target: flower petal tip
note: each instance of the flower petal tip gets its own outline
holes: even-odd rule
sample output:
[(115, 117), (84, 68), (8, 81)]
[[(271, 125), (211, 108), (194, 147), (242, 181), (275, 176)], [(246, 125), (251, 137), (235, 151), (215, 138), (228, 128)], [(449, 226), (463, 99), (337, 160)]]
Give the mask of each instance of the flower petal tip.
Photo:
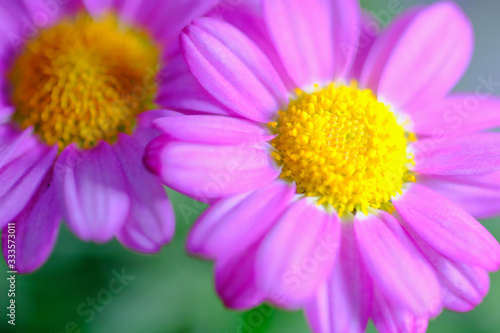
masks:
[(161, 174), (162, 165), (161, 158), (161, 152), (165, 146), (166, 140), (166, 135), (162, 135), (157, 138), (153, 140), (146, 146), (145, 153), (143, 157), (143, 163), (148, 170), (154, 174), (159, 175)]

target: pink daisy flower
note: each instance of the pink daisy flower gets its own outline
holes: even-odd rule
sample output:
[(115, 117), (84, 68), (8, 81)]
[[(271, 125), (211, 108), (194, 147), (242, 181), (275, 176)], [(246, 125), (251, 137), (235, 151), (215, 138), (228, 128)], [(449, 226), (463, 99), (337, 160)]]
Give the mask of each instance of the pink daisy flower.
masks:
[(471, 24), (457, 5), (448, 1), (411, 9), (400, 16), (377, 37), (367, 39), (365, 19), (356, 1), (263, 0), (246, 3), (225, 16), (225, 21), (217, 18), (199, 18), (181, 33), (181, 47), (192, 76), (183, 75), (194, 83), (191, 90), (177, 93), (177, 104), (191, 105), (194, 110), (219, 114), (163, 117), (152, 122), (163, 134), (148, 144), (144, 163), (175, 190), (211, 204), (193, 228), (188, 241), (188, 251), (215, 261), (216, 289), (228, 308), (247, 309), (266, 301), (290, 309), (305, 308), (313, 332), (362, 332), (371, 318), (380, 332), (418, 332), (426, 330), (428, 320), (444, 308), (466, 312), (481, 302), (489, 287), (488, 272), (500, 268), (500, 245), (476, 219), (500, 214), (500, 134), (488, 130), (500, 125), (500, 102), (484, 89), (471, 93), (450, 93), (469, 63), (474, 46)]
[[(172, 207), (158, 179), (143, 167), (142, 158), (145, 144), (158, 134), (147, 125), (163, 111), (142, 112), (161, 104), (161, 98), (155, 99), (158, 88), (168, 75), (159, 72), (162, 66), (179, 52), (178, 37), (180, 30), (195, 17), (209, 10), (215, 1), (137, 1), (133, 0), (87, 1), (68, 0), (27, 1), (4, 1), (0, 6), (0, 184), (0, 223), (4, 256), (10, 268), (25, 273), (39, 268), (52, 252), (61, 219), (84, 241), (106, 242), (115, 237), (126, 246), (137, 251), (149, 253), (158, 251), (173, 236), (175, 220)], [(14, 260), (10, 245), (14, 239), (7, 232), (7, 223), (14, 223), (16, 248)]]

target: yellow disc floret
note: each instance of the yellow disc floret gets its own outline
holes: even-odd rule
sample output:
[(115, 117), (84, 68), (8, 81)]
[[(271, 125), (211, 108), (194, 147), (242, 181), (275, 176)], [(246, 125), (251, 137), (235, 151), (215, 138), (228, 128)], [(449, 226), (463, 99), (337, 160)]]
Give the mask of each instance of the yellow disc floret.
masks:
[(332, 207), (342, 216), (346, 211), (352, 212), (361, 211), (366, 212), (368, 207), (387, 210), (392, 210), (391, 197), (401, 192), (404, 183), (414, 179), (408, 168), (412, 161), (412, 156), (407, 151), (407, 144), (413, 135), (405, 131), (387, 105), (378, 101), (371, 89), (360, 90), (354, 81), (350, 86), (337, 86), (332, 84), (322, 89), (317, 87), (313, 93), (308, 93), (298, 90), (296, 99), (291, 101), (287, 110), (278, 112), (277, 121), (269, 123), (270, 129), (277, 135), (271, 143), (277, 150), (271, 154), (282, 167), (281, 178), (296, 182), (297, 192), (312, 197), (319, 197), (317, 203)]
[(158, 67), (159, 53), (157, 48), (145, 33), (137, 29), (120, 25), (115, 15), (110, 14), (95, 20), (85, 13), (70, 19), (64, 19), (56, 25), (44, 30), (34, 39), (29, 41), (15, 61), (9, 75), (11, 83), (11, 99), (15, 109), (14, 119), (24, 128), (32, 126), (37, 134), (49, 145), (57, 144), (61, 150), (75, 141), (81, 148), (91, 148), (100, 140), (113, 142), (119, 132), (130, 133), (133, 128), (135, 115), (153, 106), (153, 99), (157, 89), (154, 80)]

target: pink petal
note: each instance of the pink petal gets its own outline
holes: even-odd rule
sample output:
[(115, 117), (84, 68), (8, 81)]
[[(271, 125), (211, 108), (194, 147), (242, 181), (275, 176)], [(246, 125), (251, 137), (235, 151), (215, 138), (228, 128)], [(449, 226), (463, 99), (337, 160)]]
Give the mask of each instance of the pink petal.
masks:
[[(0, 5), (0, 68), (3, 81), (4, 80), (2, 92), (5, 93), (7, 84), (6, 75), (7, 69), (12, 62), (12, 58), (22, 50), (27, 40), (34, 37), (38, 32), (37, 27), (30, 22), (23, 27), (21, 18), (28, 15), (27, 10), (23, 4), (19, 1), (2, 1)], [(1, 105), (6, 103), (6, 99), (0, 103), (2, 109), (7, 105)], [(2, 120), (0, 116), (0, 121)]]
[(202, 113), (226, 115), (237, 115), (223, 105), (207, 92), (190, 71), (181, 54), (169, 59), (164, 70), (161, 72), (166, 74), (157, 76), (161, 79), (156, 100), (157, 104), (165, 108), (179, 110), (190, 114), (195, 112)]
[(126, 180), (119, 160), (116, 154), (108, 143), (103, 141), (91, 150), (81, 151), (73, 145), (69, 146), (61, 153), (55, 167), (54, 181), (63, 210), (63, 217), (73, 231), (83, 240), (99, 242), (105, 242), (114, 237), (124, 224), (130, 210), (130, 199), (127, 193)]
[(12, 1), (3, 1), (0, 6), (0, 28), (2, 39), (6, 37), (9, 32), (14, 33), (19, 27), (19, 20), (18, 18), (25, 14), (26, 10), (24, 6), (18, 1), (10, 2)]
[(355, 239), (352, 223), (342, 223), (342, 240), (338, 259), (327, 281), (318, 291), (315, 298), (311, 300), (305, 309), (308, 320), (315, 333), (359, 333), (365, 331), (371, 311), (372, 295), (372, 283), (361, 257)]
[(114, 0), (82, 0), (86, 10), (93, 16), (97, 16), (101, 15), (106, 11), (110, 10), (110, 8), (112, 8)]
[(287, 100), (287, 92), (279, 76), (267, 58), (257, 46), (243, 34), (232, 26), (221, 21), (211, 18), (204, 18), (196, 21), (181, 34), (181, 43), (186, 61), (190, 69), (205, 89), (224, 105), (240, 115), (256, 121), (267, 122)]
[(431, 139), (420, 140), (412, 145), (412, 149), (415, 153), (415, 159), (416, 165), (414, 169), (417, 173), (435, 175), (474, 175), (500, 171), (500, 133), (481, 133), (457, 138), (452, 138), (442, 141)]
[(375, 91), (379, 89), (381, 78), (386, 68), (388, 60), (399, 41), (406, 31), (407, 28), (423, 10), (424, 6), (414, 6), (395, 18), (389, 26), (376, 39), (367, 56), (360, 74), (360, 82), (362, 86), (369, 88)]
[[(136, 7), (136, 13), (129, 12), (128, 16), (135, 18), (151, 31), (155, 37), (163, 42), (168, 48), (167, 52), (172, 53), (178, 51), (178, 38), (180, 31), (194, 20), (210, 11), (216, 5), (221, 1), (217, 0), (194, 0), (172, 1), (157, 0), (155, 1), (141, 1), (137, 7), (137, 1), (127, 1), (128, 7)], [(146, 11), (144, 7), (149, 5), (150, 11)]]
[(333, 32), (334, 58), (335, 67), (334, 78), (343, 78), (350, 69), (353, 63), (360, 45), (359, 44), (360, 32), (359, 27), (361, 24), (362, 14), (359, 1), (353, 0), (328, 0), (328, 2), (332, 7), (332, 12)]
[(354, 55), (353, 51), (357, 46), (357, 28), (359, 24), (360, 11), (356, 1), (330, 1), (316, 0), (305, 2), (298, 0), (289, 1), (281, 0), (263, 0), (263, 13), (268, 30), (284, 65), (295, 84), (300, 87), (305, 87), (317, 82), (322, 83), (332, 80), (335, 76), (343, 73), (346, 68), (350, 67)]
[(377, 216), (372, 215), (362, 219), (358, 218), (354, 220), (355, 233), (363, 259), (376, 284), (384, 294), (399, 306), (418, 314), (426, 314), (434, 310), (431, 307), (434, 301), (440, 299), (440, 286), (433, 271), (424, 258), (420, 255), (415, 246), (408, 237), (395, 218), (383, 211), (379, 211)]
[(431, 136), (441, 140), (451, 137), (474, 133), (500, 126), (500, 98), (494, 98), (482, 99), (475, 95), (468, 95), (463, 94), (449, 96), (441, 101), (427, 105), (411, 113), (414, 124), (414, 131), (419, 137), (426, 136)]
[(401, 308), (386, 298), (383, 293), (376, 289), (374, 293), (372, 314), (371, 316), (375, 326), (378, 331), (386, 333), (425, 333), (428, 325), (428, 317), (424, 315), (417, 316)]
[(389, 27), (386, 35), (393, 35), (397, 40), (382, 38), (376, 43), (385, 43), (384, 47), (374, 46), (374, 50), (388, 47), (392, 52), (383, 51), (378, 54), (374, 53), (371, 57), (380, 57), (385, 59), (377, 91), (379, 95), (383, 97), (397, 107), (402, 108), (411, 105), (415, 106), (427, 101), (432, 101), (444, 97), (454, 87), (465, 71), (472, 56), (473, 44), (473, 39), (471, 23), (458, 6), (450, 1), (443, 1), (428, 7), (420, 12), (406, 27), (397, 34), (389, 30), (404, 28), (396, 24)]
[(340, 234), (340, 223), (337, 216), (331, 216), (321, 210), (316, 205), (308, 204), (306, 200), (302, 199), (291, 205), (281, 217), (262, 242), (257, 255), (256, 263), (257, 277), (259, 286), (268, 293), (278, 292), (283, 295), (284, 304), (279, 304), (291, 309), (301, 306), (310, 297), (315, 294), (319, 287), (326, 279), (330, 272), (337, 257)]
[(0, 228), (12, 221), (23, 209), (33, 196), (55, 160), (57, 153), (57, 147), (51, 148), (38, 143), (34, 137), (30, 136), (30, 131), (28, 130), (23, 133), (12, 135), (8, 135), (12, 140), (5, 141), (5, 145), (0, 147), (0, 184), (3, 184), (0, 188)]
[[(0, 124), (0, 152), (13, 140), (19, 135), (19, 131), (18, 130), (15, 126), (8, 124)], [(31, 134), (33, 130), (31, 128), (27, 131)]]
[[(182, 113), (175, 111), (160, 109), (156, 109), (158, 110), (154, 110), (143, 112), (137, 116), (137, 126), (140, 128), (145, 128), (151, 130), (153, 126), (153, 122), (159, 118), (170, 117), (177, 117), (183, 115)], [(158, 136), (161, 133), (156, 132)], [(135, 132), (134, 135), (135, 138)]]
[(357, 48), (355, 51), (355, 57), (352, 66), (348, 75), (346, 76), (349, 78), (358, 80), (360, 79), (363, 67), (372, 48), (375, 42), (378, 37), (379, 32), (382, 28), (377, 20), (374, 15), (368, 12), (363, 12), (361, 17), (360, 28), (359, 26), (360, 32), (359, 40), (357, 43)]
[[(1, 106), (6, 104), (7, 97), (1, 96), (0, 97), (0, 126), (5, 123), (8, 123), (10, 118), (14, 112), (14, 109), (10, 107), (5, 107)], [(0, 89), (2, 89), (1, 84), (0, 82)], [(0, 93), (1, 95), (1, 91)]]
[(247, 249), (247, 251), (231, 257), (226, 258), (229, 260), (217, 261), (215, 271), (215, 286), (218, 294), (221, 298), (225, 306), (231, 309), (242, 310), (247, 310), (258, 306), (265, 298), (265, 293), (257, 287), (256, 278), (255, 265), (256, 251), (258, 244), (254, 244), (251, 248)]
[(331, 15), (332, 7), (325, 1), (314, 0), (306, 2), (298, 0), (263, 0), (262, 5), (265, 22), (270, 35), (288, 73), (297, 86), (304, 87), (316, 82), (324, 82), (334, 78), (334, 50), (333, 46), (334, 36), (333, 31), (334, 27)]
[(60, 209), (56, 198), (54, 186), (51, 186), (52, 172), (49, 172), (30, 202), (15, 220), (14, 233), (9, 233), (9, 227), (5, 226), (2, 231), (2, 250), (8, 264), (9, 255), (15, 253), (15, 267), (9, 269), (22, 273), (29, 273), (35, 271), (47, 260), (51, 253), (56, 241), (61, 217)]
[(136, 128), (133, 134), (135, 140), (137, 140), (141, 145), (145, 146), (152, 140), (161, 134), (161, 132), (153, 128), (153, 122), (159, 118), (170, 117), (175, 117), (183, 115), (177, 111), (164, 110), (158, 109), (160, 110), (153, 110), (144, 112), (137, 116)]
[(122, 133), (114, 148), (121, 163), (128, 185), (128, 192), (131, 200), (130, 205), (130, 214), (125, 224), (118, 234), (117, 237), (123, 244), (137, 251), (149, 253), (154, 253), (159, 251), (163, 245), (167, 244), (173, 237), (175, 226), (175, 218), (173, 208), (159, 179), (155, 176), (147, 171), (142, 162), (142, 156), (145, 149), (136, 140)]
[[(461, 312), (465, 313), (473, 310), (478, 304), (471, 303), (463, 298), (459, 296), (454, 292), (450, 291), (446, 286), (443, 286), (443, 291), (442, 289), (443, 297), (442, 295), (443, 301), (443, 306), (447, 309), (451, 311), (457, 312)], [(484, 271), (486, 279), (489, 284), (489, 277), (488, 273)]]
[(264, 236), (289, 204), (292, 197), (295, 193), (295, 187), (276, 181), (265, 187), (252, 192), (230, 197), (219, 201), (208, 209), (199, 219), (191, 231), (187, 245), (189, 252), (197, 254), (207, 258), (218, 259), (222, 257), (233, 256), (240, 252), (246, 251), (247, 247), (259, 240)]
[(474, 217), (478, 219), (483, 219), (492, 218), (500, 214), (500, 172), (481, 175), (467, 176), (452, 176), (444, 177), (442, 176), (433, 178), (429, 177), (420, 177), (419, 183), (426, 186), (442, 195), (452, 201), (465, 210)]
[(275, 167), (269, 153), (270, 147), (267, 143), (262, 144), (233, 146), (221, 145), (207, 145), (172, 141), (166, 135), (162, 135), (148, 145), (144, 159), (146, 166), (160, 177), (165, 184), (175, 190), (204, 202), (211, 201), (208, 199), (220, 198), (244, 192), (262, 187), (269, 183), (278, 177), (280, 170)]
[[(173, 36), (173, 40), (177, 45), (178, 41), (178, 36), (181, 30), (191, 23), (197, 18), (202, 16), (206, 14), (215, 7), (225, 5), (219, 0), (191, 0), (179, 2), (173, 1), (168, 2), (170, 3), (171, 10), (168, 11), (170, 15), (178, 16), (180, 19), (171, 20), (176, 23), (168, 33)], [(162, 28), (161, 22), (159, 26), (160, 32)]]
[[(268, 31), (262, 14), (260, 0), (256, 0), (253, 5), (248, 1), (247, 1), (236, 7), (224, 12), (223, 15), (225, 21), (233, 25), (240, 30), (258, 46), (270, 60), (273, 66), (279, 74), (285, 85), (288, 91), (292, 91), (297, 86), (292, 81), (280, 58), (280, 57)], [(216, 10), (211, 14), (216, 17), (221, 14)]]
[(442, 286), (442, 295), (443, 305), (450, 310), (464, 312), (472, 310), (477, 305), (482, 302), (489, 289), (489, 277), (487, 271), (478, 267), (465, 264), (459, 261), (453, 261), (442, 255), (417, 236), (415, 235), (419, 247), (433, 267)]
[(107, 11), (113, 11), (117, 12), (121, 19), (131, 24), (138, 25), (144, 28), (158, 40), (162, 41), (163, 46), (168, 47), (168, 52), (172, 52), (172, 50), (177, 48), (176, 38), (181, 30), (194, 19), (208, 12), (217, 2), (217, 0), (194, 0), (172, 1), (155, 0), (151, 1), (117, 0), (83, 0), (86, 8), (92, 16), (98, 16)]
[(411, 235), (416, 234), (442, 254), (453, 260), (479, 266), (491, 271), (497, 270), (500, 265), (500, 246), (493, 236), (484, 227), (465, 211), (439, 194), (419, 184), (413, 184), (401, 197), (393, 200), (394, 205), (399, 214), (404, 218), (405, 227)]
[(267, 128), (260, 124), (237, 118), (221, 116), (199, 116), (193, 115), (191, 116), (186, 116), (163, 118), (158, 119), (154, 123), (156, 128), (174, 139), (189, 142), (209, 144), (224, 144), (229, 145), (246, 144), (270, 141), (273, 137)]
[[(80, 1), (75, 0), (51, 1), (25, 0), (21, 0), (25, 7), (27, 12), (25, 14), (31, 24), (37, 29), (42, 29), (52, 25), (57, 22), (63, 17), (73, 14), (80, 6)], [(19, 21), (25, 23), (25, 21)]]
[(14, 160), (20, 157), (27, 152), (40, 146), (41, 146), (33, 135), (33, 128), (30, 127), (19, 133), (18, 129), (10, 125), (0, 125), (0, 169), (1, 169)]

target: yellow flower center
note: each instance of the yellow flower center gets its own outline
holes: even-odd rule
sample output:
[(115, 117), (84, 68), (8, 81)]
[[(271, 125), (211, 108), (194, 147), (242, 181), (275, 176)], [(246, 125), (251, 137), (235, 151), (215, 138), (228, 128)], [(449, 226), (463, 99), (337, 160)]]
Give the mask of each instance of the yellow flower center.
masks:
[(415, 139), (413, 134), (405, 131), (387, 105), (378, 101), (372, 91), (359, 89), (355, 81), (349, 86), (337, 86), (332, 84), (322, 89), (317, 88), (311, 94), (298, 90), (296, 99), (291, 101), (286, 111), (279, 111), (277, 121), (267, 124), (276, 135), (271, 144), (277, 149), (271, 154), (282, 167), (281, 177), (297, 184), (297, 193), (319, 198), (317, 203), (336, 209), (341, 217), (346, 211), (353, 213), (360, 211), (366, 213), (368, 207), (392, 211), (391, 197), (401, 192), (404, 182), (414, 181), (414, 177), (408, 168), (414, 159), (407, 151), (407, 142)]
[(86, 149), (93, 147), (102, 139), (112, 143), (120, 132), (129, 133), (133, 130), (135, 115), (153, 106), (153, 99), (157, 88), (154, 80), (158, 70), (159, 60), (159, 51), (147, 34), (140, 30), (121, 25), (115, 15), (109, 14), (97, 20), (92, 19), (88, 14), (82, 14), (72, 18), (64, 19), (56, 25), (43, 31), (35, 39), (30, 40), (14, 62), (9, 74), (11, 85), (11, 101), (15, 108), (14, 118), (22, 128), (33, 126), (35, 132), (49, 145), (58, 144), (60, 151), (73, 142)]

